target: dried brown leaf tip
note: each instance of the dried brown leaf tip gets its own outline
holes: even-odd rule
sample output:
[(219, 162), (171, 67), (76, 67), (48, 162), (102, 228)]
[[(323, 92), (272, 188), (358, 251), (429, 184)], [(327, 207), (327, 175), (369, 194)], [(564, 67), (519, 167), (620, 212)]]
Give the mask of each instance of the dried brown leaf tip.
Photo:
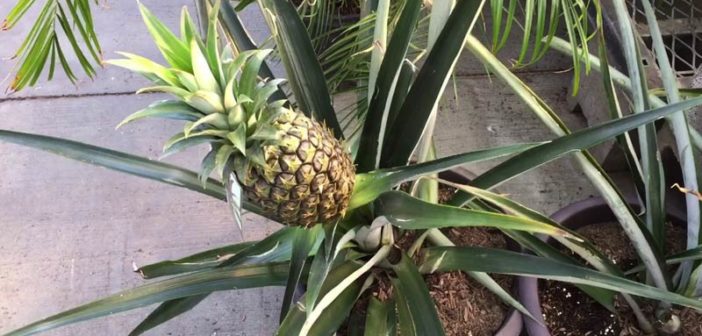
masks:
[(678, 191), (696, 196), (701, 202), (702, 200), (702, 193), (698, 192), (700, 191), (693, 190), (683, 187), (676, 183), (671, 186), (671, 189), (674, 188), (678, 189)]
[(4, 31), (9, 30), (10, 26), (9, 28), (9, 22), (6, 20), (5, 19), (0, 27), (0, 30)]

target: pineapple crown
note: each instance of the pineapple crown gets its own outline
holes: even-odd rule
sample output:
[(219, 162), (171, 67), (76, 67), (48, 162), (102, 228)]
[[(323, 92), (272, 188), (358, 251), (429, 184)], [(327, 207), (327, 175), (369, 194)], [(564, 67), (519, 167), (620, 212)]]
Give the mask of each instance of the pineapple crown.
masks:
[(156, 44), (169, 66), (164, 66), (141, 56), (120, 52), (125, 58), (105, 62), (140, 73), (156, 85), (144, 88), (137, 92), (162, 92), (171, 94), (178, 99), (159, 101), (127, 117), (118, 127), (137, 120), (150, 117), (173, 119), (186, 121), (183, 131), (170, 138), (164, 146), (164, 157), (193, 146), (208, 142), (212, 148), (202, 161), (201, 179), (203, 183), (214, 170), (221, 175), (230, 158), (237, 155), (244, 156), (254, 164), (265, 165), (263, 149), (265, 145), (276, 145), (280, 140), (280, 132), (272, 125), (279, 115), (288, 110), (284, 107), (286, 100), (268, 101), (284, 80), (278, 79), (270, 80), (258, 78), (259, 69), (271, 49), (243, 51), (234, 56), (232, 48), (226, 47), (221, 53), (218, 45), (217, 18), (220, 2), (217, 1), (210, 12), (207, 34), (203, 42), (186, 8), (182, 10), (180, 25), (180, 39), (172, 32), (143, 5), (139, 3), (141, 14)]

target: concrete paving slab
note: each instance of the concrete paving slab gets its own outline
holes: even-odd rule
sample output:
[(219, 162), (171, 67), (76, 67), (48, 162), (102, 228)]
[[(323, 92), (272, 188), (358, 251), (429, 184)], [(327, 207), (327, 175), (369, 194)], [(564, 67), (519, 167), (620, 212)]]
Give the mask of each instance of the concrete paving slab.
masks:
[[(236, 243), (242, 240), (224, 203), (200, 194), (73, 161), (15, 145), (0, 144), (0, 155), (4, 162), (0, 167), (0, 218), (4, 232), (0, 235), (0, 294), (0, 334), (62, 310), (144, 283), (132, 270), (132, 261), (141, 265), (170, 258), (176, 258), (221, 245)], [(179, 129), (177, 123), (150, 121), (126, 126), (124, 130), (116, 131), (112, 128), (126, 115), (161, 97), (124, 95), (95, 97), (25, 100), (0, 103), (0, 128), (65, 137), (153, 158), (158, 157), (162, 142)], [(271, 288), (214, 295), (207, 304), (184, 317), (154, 331), (153, 335), (268, 335), (276, 329), (281, 288)], [(55, 331), (49, 335), (122, 335), (148, 313), (147, 309)], [(254, 215), (246, 215), (244, 221), (244, 240), (261, 239), (281, 226)], [(204, 150), (199, 149), (169, 158), (169, 162), (195, 168)]]
[[(437, 130), (443, 130), (435, 134), (436, 143), (440, 157), (480, 149), (519, 143), (549, 140), (554, 137), (538, 118), (525, 106), (519, 98), (497, 79), (483, 76), (458, 77), (458, 103), (451, 92), (447, 93), (440, 106), (437, 122)], [(546, 214), (550, 214), (571, 202), (589, 197), (597, 193), (576, 167), (569, 159), (561, 159), (519, 176), (496, 188), (502, 193), (509, 194), (512, 198)], [(572, 113), (568, 108), (566, 97), (571, 74), (565, 73), (524, 73), (519, 75), (538, 94), (550, 105), (571, 129), (577, 129), (585, 126), (585, 122), (581, 115)], [(465, 167), (475, 173), (479, 174), (494, 166), (498, 161), (475, 163)]]

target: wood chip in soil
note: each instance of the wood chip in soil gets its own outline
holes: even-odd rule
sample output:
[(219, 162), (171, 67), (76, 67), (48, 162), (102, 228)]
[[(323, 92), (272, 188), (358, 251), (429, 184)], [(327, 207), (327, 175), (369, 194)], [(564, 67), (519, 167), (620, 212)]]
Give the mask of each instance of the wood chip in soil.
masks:
[[(499, 329), (510, 310), (497, 296), (463, 272), (446, 272), (427, 275), (425, 279), (447, 335), (454, 336), (464, 335), (481, 336), (493, 335)], [(472, 228), (452, 228), (443, 231), (454, 243), (460, 246), (472, 246), (496, 248), (506, 248), (506, 240), (499, 230), (479, 227)], [(493, 275), (494, 279), (509, 292), (511, 292), (513, 277), (501, 275)]]

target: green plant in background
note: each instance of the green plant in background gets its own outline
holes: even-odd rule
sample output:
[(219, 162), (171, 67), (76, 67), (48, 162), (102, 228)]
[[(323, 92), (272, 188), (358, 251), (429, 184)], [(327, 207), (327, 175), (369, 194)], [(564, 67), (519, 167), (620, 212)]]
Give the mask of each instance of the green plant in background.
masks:
[[(361, 18), (373, 22), (373, 41), (387, 41), (387, 48), (373, 48), (369, 57), (369, 75), (358, 80), (359, 90), (369, 92), (359, 126), (347, 142), (357, 146), (353, 151), (319, 133), (339, 157), (352, 153), (357, 168), (346, 214), (338, 209), (331, 217), (317, 216), (312, 224), (299, 218), (305, 207), (291, 208), (296, 216), (281, 216), (281, 203), (266, 208), (268, 197), (275, 203), (291, 200), (273, 197), (278, 177), (294, 166), (285, 156), (288, 149), (300, 150), (302, 135), (290, 145), (285, 139), (296, 126), (310, 138), (318, 121), (331, 128), (338, 140), (344, 136), (331, 101), (331, 90), (302, 18), (290, 3), (283, 0), (263, 0), (259, 2), (273, 34), (279, 56), (285, 66), (294, 103), (281, 98), (278, 83), (264, 65), (265, 52), (254, 49), (230, 3), (214, 4), (206, 38), (202, 39), (184, 11), (180, 37), (172, 33), (144, 9), (144, 20), (171, 68), (131, 55), (113, 62), (139, 72), (157, 84), (157, 90), (172, 93), (179, 100), (157, 103), (131, 116), (126, 122), (148, 116), (187, 120), (184, 132), (171, 139), (165, 149), (175, 152), (190, 145), (208, 143), (212, 146), (200, 174), (175, 166), (103, 148), (57, 138), (0, 130), (0, 140), (41, 149), (63, 156), (193, 190), (229, 202), (237, 216), (240, 208), (291, 224), (262, 240), (221, 247), (177, 260), (143, 266), (138, 270), (145, 279), (170, 276), (40, 320), (8, 335), (26, 335), (130, 309), (161, 303), (131, 334), (137, 335), (191, 309), (214, 291), (269, 286), (285, 286), (279, 335), (329, 335), (339, 328), (362, 292), (382, 276), (393, 283), (392, 299), (383, 302), (371, 298), (365, 323), (352, 324), (351, 329), (370, 335), (388, 334), (397, 330), (409, 335), (442, 335), (443, 330), (421, 274), (454, 270), (465, 271), (496, 293), (503, 300), (528, 315), (525, 309), (485, 273), (523, 275), (574, 283), (599, 302), (611, 308), (614, 294), (620, 292), (636, 308), (636, 296), (702, 309), (702, 302), (662, 286), (651, 286), (630, 279), (583, 238), (540, 214), (487, 189), (571, 152), (628, 229), (650, 273), (654, 261), (648, 258), (644, 231), (636, 214), (627, 207), (616, 188), (585, 149), (702, 103), (702, 98), (672, 103), (571, 133), (551, 110), (470, 34), (484, 2), (463, 0), (431, 8), (426, 55), (422, 66), (407, 57), (424, 10), (421, 0), (408, 0), (392, 11), (388, 1), (378, 1), (373, 19)], [(557, 136), (548, 143), (519, 144), (436, 158), (431, 143), (432, 121), (455, 64), (465, 45), (499, 79), (504, 80)], [(438, 229), (465, 226), (494, 226), (537, 255), (482, 248), (454, 246)], [(476, 179), (472, 186), (450, 184), (460, 190), (450, 205), (437, 205), (435, 173), (472, 162), (512, 156)], [(592, 268), (560, 252), (535, 237), (534, 233), (548, 233), (585, 260)], [(402, 250), (393, 245), (396, 234), (411, 229), (418, 237), (410, 249)], [(221, 49), (217, 45), (216, 17), (232, 44)], [(402, 182), (413, 181), (412, 194), (395, 190)], [(260, 183), (249, 183), (246, 176), (253, 169), (258, 169)], [(225, 183), (208, 177), (214, 169), (224, 172)], [(294, 295), (300, 284), (307, 285), (304, 295), (295, 302)], [(285, 196), (292, 198), (292, 189), (300, 185), (285, 185)], [(302, 126), (289, 123), (288, 115), (304, 121)], [(255, 155), (260, 143), (270, 150)], [(420, 162), (407, 165), (415, 152)], [(331, 176), (332, 157), (324, 170)], [(236, 165), (248, 162), (252, 164), (240, 171)], [(700, 257), (693, 253), (674, 260)], [(270, 187), (266, 199), (259, 194)], [(320, 202), (317, 215), (325, 213)], [(661, 252), (651, 248), (654, 258)], [(243, 194), (234, 184), (239, 180)]]
[[(405, 1), (393, 2), (392, 7), (389, 1), (328, 0), (312, 1), (297, 1), (296, 8), (310, 37), (314, 49), (318, 55), (332, 94), (344, 89), (342, 83), (347, 80), (356, 80), (371, 77), (379, 64), (378, 59), (368, 63), (365, 57), (369, 50), (380, 48), (375, 42), (380, 35), (375, 22), (387, 23), (382, 29), (392, 31), (397, 22), (398, 14)], [(96, 74), (95, 68), (102, 65), (102, 53), (93, 18), (91, 0), (45, 0), (32, 27), (14, 56), (18, 60), (10, 87), (11, 91), (19, 91), (28, 86), (34, 86), (44, 73), (50, 81), (54, 76), (57, 65), (61, 66), (67, 78), (74, 83), (79, 79), (75, 70), (68, 61), (66, 50), (72, 50), (85, 74), (91, 78)], [(562, 18), (573, 48), (585, 44), (588, 38), (588, 23), (585, 14), (592, 3), (581, 1), (557, 0), (536, 0), (518, 4), (519, 0), (492, 0), (488, 2), (493, 20), (492, 28), (489, 32), (492, 42), (492, 50), (496, 52), (505, 47), (509, 35), (515, 27), (523, 28), (522, 45), (515, 65), (522, 66), (536, 62), (544, 56), (551, 39), (555, 36)], [(446, 8), (450, 8), (455, 1), (437, 1), (438, 10), (432, 10), (435, 18), (432, 28), (427, 23), (428, 14), (420, 20), (421, 33), (413, 34), (411, 48), (414, 62), (426, 54), (429, 30), (435, 30), (448, 15)], [(32, 9), (42, 3), (34, 0), (19, 0), (0, 26), (1, 31), (13, 29)], [(346, 13), (359, 6), (363, 15), (361, 20), (354, 20), (354, 15)], [(580, 66), (575, 55), (574, 64), (577, 79), (580, 73)], [(241, 9), (254, 1), (240, 1), (236, 8)], [(239, 26), (230, 31), (237, 34), (244, 33)], [(376, 14), (386, 17), (379, 21), (374, 19)], [(252, 46), (245, 42), (247, 50)], [(344, 38), (335, 39), (338, 34)], [(524, 20), (519, 21), (520, 13)]]
[[(671, 256), (665, 245), (666, 236), (665, 225), (665, 194), (664, 175), (657, 140), (657, 132), (653, 126), (638, 129), (639, 153), (635, 150), (631, 140), (623, 137), (617, 140), (626, 155), (639, 196), (645, 206), (643, 220), (636, 223), (643, 234), (634, 235), (631, 231), (627, 231), (645, 267), (641, 265), (629, 271), (629, 274), (646, 270), (647, 281), (662, 289), (673, 289), (690, 297), (699, 297), (702, 293), (702, 283), (699, 276), (702, 268), (697, 261), (700, 247), (700, 203), (694, 192), (685, 195), (687, 218), (687, 250)], [(629, 77), (608, 65), (605, 36), (600, 31), (597, 37), (600, 47), (599, 56), (589, 55), (593, 68), (601, 73), (611, 115), (616, 118), (631, 112), (638, 113), (649, 108), (664, 107), (667, 103), (648, 89), (637, 33), (633, 27), (624, 1), (614, 1), (611, 7), (617, 22)], [(690, 126), (684, 113), (680, 112), (666, 117), (666, 124), (674, 134), (676, 149), (682, 167), (684, 189), (698, 191), (698, 158), (694, 148), (701, 149), (698, 132)], [(664, 89), (668, 104), (681, 101), (680, 89), (665, 49), (652, 4), (649, 0), (642, 0), (641, 4), (644, 10)], [(678, 317), (672, 315), (670, 302), (663, 300), (658, 305), (655, 317), (660, 328), (666, 332), (677, 331), (680, 327)], [(580, 48), (571, 48), (567, 41), (555, 37), (551, 46), (556, 50), (569, 55), (588, 53)], [(615, 85), (628, 92), (631, 97), (631, 106), (623, 105), (617, 99)], [(669, 273), (666, 263), (679, 265), (674, 273)], [(632, 307), (639, 317), (644, 316), (638, 307)]]
[[(87, 76), (91, 78), (96, 74), (95, 67), (101, 63), (101, 48), (95, 32), (90, 0), (67, 0), (63, 3), (57, 0), (47, 0), (41, 9), (32, 28), (22, 44), (13, 57), (19, 59), (16, 70), (16, 74), (10, 86), (11, 90), (20, 90), (27, 86), (34, 86), (46, 70), (49, 81), (53, 78), (57, 65), (61, 66), (68, 79), (75, 83), (77, 78), (66, 57), (67, 46), (62, 46), (61, 37), (57, 32), (56, 25), (60, 27), (65, 37)], [(12, 9), (0, 26), (1, 31), (12, 29), (36, 2), (33, 0), (21, 0)]]

